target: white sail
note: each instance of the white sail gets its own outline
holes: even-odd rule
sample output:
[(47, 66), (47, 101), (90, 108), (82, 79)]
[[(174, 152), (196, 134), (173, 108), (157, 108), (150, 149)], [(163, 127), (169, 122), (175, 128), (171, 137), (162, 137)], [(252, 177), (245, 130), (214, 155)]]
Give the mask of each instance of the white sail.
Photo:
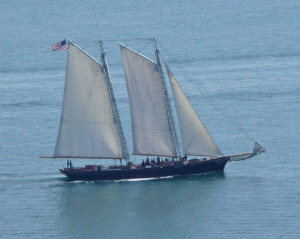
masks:
[(133, 154), (140, 155), (174, 156), (176, 156), (176, 151), (168, 115), (160, 74), (158, 70), (157, 64), (141, 55), (122, 45), (120, 45), (121, 49), (124, 69), (126, 81), (130, 104), (133, 138)]
[(215, 143), (211, 137), (190, 103), (167, 65), (166, 66), (167, 70), (170, 81), (173, 94), (175, 101), (176, 109), (178, 117), (180, 131), (183, 149), (184, 154), (197, 155), (220, 155), (222, 154), (218, 147)]
[(123, 158), (124, 154), (121, 142), (112, 108), (107, 85), (103, 69), (101, 65), (79, 48), (73, 44), (69, 42), (67, 69), (66, 74), (64, 96), (59, 133), (55, 149), (54, 157), (102, 158)]

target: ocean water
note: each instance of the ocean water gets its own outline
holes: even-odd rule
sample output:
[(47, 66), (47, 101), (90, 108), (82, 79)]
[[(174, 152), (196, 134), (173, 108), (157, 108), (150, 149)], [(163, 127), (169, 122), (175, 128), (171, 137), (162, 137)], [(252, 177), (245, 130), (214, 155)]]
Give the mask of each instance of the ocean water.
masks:
[[(197, 238), (300, 238), (300, 166), (299, 162), (300, 122), (300, 2), (295, 0), (281, 1), (277, 0), (181, 1), (102, 1), (26, 1), (0, 1), (0, 191), (0, 238)], [(52, 155), (58, 131), (63, 93), (67, 51), (52, 53), (50, 45), (68, 37), (96, 58), (99, 58), (99, 46), (95, 43), (99, 37), (93, 13), (93, 8), (98, 19), (105, 46), (113, 84), (128, 145), (132, 149), (129, 108), (121, 59), (117, 41), (124, 43), (149, 57), (153, 58), (153, 44), (148, 40), (132, 39), (154, 37), (158, 39), (163, 58), (169, 65), (188, 97), (221, 150), (226, 154), (248, 152), (253, 148), (253, 139), (266, 148), (267, 153), (246, 161), (229, 163), (223, 173), (155, 180), (107, 182), (69, 182), (57, 171), (66, 161), (39, 158), (40, 155)], [(75, 166), (91, 162), (74, 160)]]

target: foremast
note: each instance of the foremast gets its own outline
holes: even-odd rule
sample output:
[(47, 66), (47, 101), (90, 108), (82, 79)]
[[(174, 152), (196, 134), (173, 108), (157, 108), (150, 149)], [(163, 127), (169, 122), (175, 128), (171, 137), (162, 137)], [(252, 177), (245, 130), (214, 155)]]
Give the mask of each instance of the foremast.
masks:
[(120, 138), (122, 147), (123, 149), (125, 162), (126, 161), (127, 163), (130, 157), (128, 151), (126, 140), (124, 134), (123, 128), (121, 123), (119, 114), (114, 93), (112, 86), (110, 74), (108, 67), (107, 61), (105, 56), (106, 52), (105, 53), (103, 41), (100, 34), (99, 46), (100, 44), (101, 57), (101, 61), (103, 65), (105, 77), (107, 84), (109, 94), (113, 112), (114, 114), (114, 118), (116, 121), (117, 128)]
[(155, 48), (155, 54), (157, 62), (157, 64), (161, 80), (165, 99), (166, 109), (167, 107), (168, 118), (170, 123), (173, 142), (175, 146), (176, 153), (176, 157), (178, 157), (180, 153), (180, 148), (179, 143), (177, 130), (175, 125), (174, 118), (171, 106), (170, 105), (170, 98), (169, 96), (167, 87), (166, 82), (162, 68), (160, 55), (160, 51), (159, 51), (156, 38), (153, 38), (153, 40)]

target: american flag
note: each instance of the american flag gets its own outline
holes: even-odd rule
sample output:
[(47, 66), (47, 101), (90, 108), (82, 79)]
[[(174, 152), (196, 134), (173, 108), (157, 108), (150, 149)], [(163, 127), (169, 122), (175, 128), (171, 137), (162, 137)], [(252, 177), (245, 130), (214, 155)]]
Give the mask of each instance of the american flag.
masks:
[(64, 50), (68, 49), (68, 45), (66, 40), (62, 40), (64, 41), (61, 41), (52, 45), (52, 51)]

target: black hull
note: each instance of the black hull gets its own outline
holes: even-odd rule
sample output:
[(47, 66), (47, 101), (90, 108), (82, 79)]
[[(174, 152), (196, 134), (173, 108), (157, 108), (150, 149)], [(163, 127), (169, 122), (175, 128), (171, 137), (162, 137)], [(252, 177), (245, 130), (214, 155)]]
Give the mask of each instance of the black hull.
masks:
[(198, 162), (194, 163), (182, 164), (177, 164), (169, 166), (162, 167), (140, 168), (133, 168), (114, 170), (103, 170), (97, 171), (73, 168), (75, 169), (66, 168), (60, 169), (60, 172), (65, 175), (71, 180), (83, 180), (87, 181), (106, 180), (117, 180), (128, 179), (151, 178), (158, 178), (172, 176), (174, 176), (200, 174), (211, 172), (217, 172), (224, 171), (225, 165), (231, 159), (228, 157), (224, 157), (222, 158), (212, 159)]

